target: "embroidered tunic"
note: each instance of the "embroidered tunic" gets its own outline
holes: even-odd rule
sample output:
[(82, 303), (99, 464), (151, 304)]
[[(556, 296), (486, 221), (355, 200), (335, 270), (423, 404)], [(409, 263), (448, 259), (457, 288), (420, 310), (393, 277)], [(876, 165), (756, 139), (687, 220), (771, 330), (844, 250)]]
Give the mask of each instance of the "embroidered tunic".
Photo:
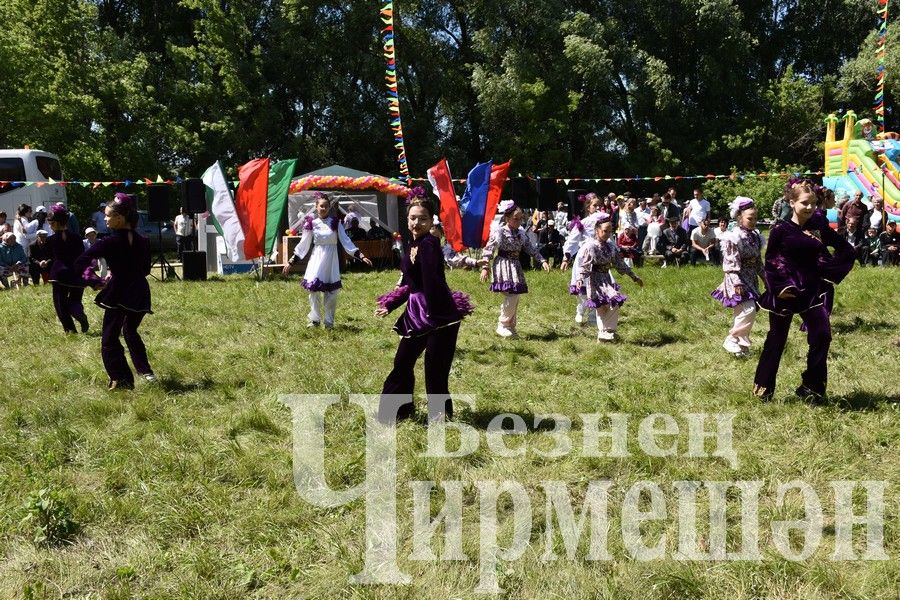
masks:
[(528, 289), (519, 257), (523, 249), (537, 261), (544, 264), (545, 260), (522, 227), (513, 232), (508, 225), (504, 224), (492, 232), (483, 250), (483, 258), (490, 259), (497, 250), (497, 255), (492, 264), (492, 282), (490, 286), (490, 291), (517, 294), (527, 293)]
[[(738, 227), (722, 235), (720, 239), (722, 254), (724, 277), (722, 284), (710, 295), (728, 309), (749, 300), (758, 300), (760, 296), (758, 284), (758, 279), (763, 273), (763, 267), (761, 255), (762, 239), (758, 232), (749, 230), (742, 227)], [(738, 285), (743, 286), (743, 294), (738, 294), (735, 290)]]
[(585, 305), (590, 308), (599, 308), (603, 306), (617, 307), (623, 305), (627, 297), (619, 292), (620, 286), (613, 280), (609, 269), (614, 268), (620, 273), (625, 274), (633, 279), (637, 279), (636, 275), (624, 261), (617, 247), (609, 240), (605, 242), (594, 239), (586, 242), (579, 252), (580, 256), (576, 271), (582, 280), (587, 298)]
[[(118, 229), (113, 231), (82, 253), (74, 262), (74, 268), (77, 273), (81, 273), (86, 284), (91, 285), (104, 282), (91, 270), (91, 262), (96, 259), (105, 259), (109, 267), (110, 275), (105, 282), (105, 287), (95, 296), (95, 303), (104, 308), (119, 308), (135, 312), (151, 313), (151, 294), (146, 278), (151, 268), (151, 256), (149, 242), (146, 238), (131, 230)], [(129, 233), (132, 240), (129, 244)]]
[(587, 242), (593, 239), (595, 226), (597, 221), (601, 215), (601, 211), (597, 211), (585, 217), (583, 220), (577, 218), (573, 220), (572, 227), (563, 246), (564, 256), (568, 256), (573, 257), (573, 267), (570, 279), (569, 293), (573, 295), (582, 295), (585, 291), (577, 286), (577, 282), (580, 277), (578, 266), (581, 260), (580, 251)]

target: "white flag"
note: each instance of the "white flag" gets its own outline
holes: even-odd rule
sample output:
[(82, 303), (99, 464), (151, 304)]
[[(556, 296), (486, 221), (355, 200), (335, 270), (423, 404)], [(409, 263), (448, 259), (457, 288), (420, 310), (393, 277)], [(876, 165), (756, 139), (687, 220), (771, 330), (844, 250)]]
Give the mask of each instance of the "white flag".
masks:
[(223, 236), (230, 260), (235, 262), (245, 260), (243, 249), (245, 238), (243, 230), (235, 208), (232, 192), (228, 185), (219, 162), (218, 161), (207, 169), (202, 177), (203, 183), (213, 191), (213, 197), (210, 210), (218, 223)]

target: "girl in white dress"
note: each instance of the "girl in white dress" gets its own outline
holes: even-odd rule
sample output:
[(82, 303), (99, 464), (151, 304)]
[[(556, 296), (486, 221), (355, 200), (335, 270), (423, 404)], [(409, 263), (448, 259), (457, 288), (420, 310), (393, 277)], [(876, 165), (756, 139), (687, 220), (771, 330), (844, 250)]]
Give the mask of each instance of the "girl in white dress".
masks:
[(338, 295), (339, 290), (342, 286), (339, 268), (338, 242), (351, 255), (372, 267), (372, 262), (362, 254), (349, 238), (340, 219), (332, 214), (332, 203), (324, 193), (316, 192), (315, 211), (317, 216), (308, 215), (304, 218), (302, 237), (283, 271), (285, 275), (289, 273), (290, 267), (312, 250), (301, 284), (309, 292), (310, 310), (308, 317), (308, 327), (317, 327), (324, 321), (325, 328), (333, 328)]

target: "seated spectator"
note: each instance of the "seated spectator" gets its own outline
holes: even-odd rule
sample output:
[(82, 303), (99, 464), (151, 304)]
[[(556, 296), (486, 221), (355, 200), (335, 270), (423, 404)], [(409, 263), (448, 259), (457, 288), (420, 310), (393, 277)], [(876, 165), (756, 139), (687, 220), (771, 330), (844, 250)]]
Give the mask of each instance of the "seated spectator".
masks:
[(641, 247), (644, 255), (658, 255), (662, 254), (662, 245), (660, 242), (662, 234), (662, 218), (659, 209), (655, 207), (651, 209), (647, 224), (646, 232)]
[(867, 213), (864, 219), (861, 223), (861, 228), (867, 229), (870, 228), (875, 228), (876, 232), (879, 233), (883, 230), (888, 219), (888, 215), (884, 209), (883, 200), (880, 198), (874, 198), (872, 201), (873, 205), (872, 209)]
[(690, 259), (691, 265), (696, 265), (698, 259), (716, 265), (721, 264), (721, 256), (717, 244), (717, 239), (715, 233), (710, 226), (710, 219), (707, 217), (700, 221), (698, 227), (694, 228), (690, 235), (691, 248), (690, 249)]
[(11, 286), (8, 278), (12, 277), (14, 286), (17, 284), (23, 287), (28, 285), (28, 259), (22, 246), (17, 242), (15, 234), (11, 232), (6, 232), (2, 238), (2, 244), (0, 244), (0, 285), (7, 289)]
[[(85, 228), (85, 238), (83, 241), (84, 249), (87, 250), (97, 242), (99, 238), (96, 230), (92, 227)], [(99, 269), (99, 276), (102, 280), (106, 278), (108, 267), (105, 259), (101, 258), (96, 261), (96, 264), (92, 263), (92, 268), (95, 270)]]
[(849, 218), (841, 235), (852, 245), (859, 261), (861, 265), (865, 264), (863, 244), (863, 236), (859, 226), (859, 221), (854, 218)]
[(679, 224), (680, 219), (676, 217), (668, 219), (662, 233), (661, 241), (663, 245), (663, 253), (665, 260), (663, 267), (664, 268), (669, 264), (675, 264), (680, 267), (688, 258), (688, 250), (689, 246), (686, 232)]
[(556, 210), (553, 216), (557, 230), (560, 231), (566, 230), (569, 222), (568, 211), (564, 202), (559, 202)]
[(538, 247), (541, 254), (548, 263), (552, 259), (554, 267), (562, 262), (562, 247), (563, 239), (561, 234), (558, 230), (554, 219), (547, 220), (547, 226), (539, 232), (538, 239)]
[(625, 262), (630, 267), (634, 267), (637, 263), (639, 266), (642, 253), (638, 241), (638, 236), (637, 229), (633, 227), (627, 227), (617, 238), (617, 245)]
[(714, 233), (717, 243), (717, 247), (721, 250), (721, 242), (722, 236), (728, 232), (728, 226), (729, 222), (727, 218), (719, 218), (718, 222), (718, 226), (715, 228)]
[(900, 263), (900, 232), (897, 231), (897, 223), (889, 220), (886, 226), (886, 230), (880, 234), (881, 260), (882, 266), (893, 266)]
[(360, 227), (359, 217), (355, 213), (351, 212), (345, 216), (344, 222), (345, 230), (351, 241), (356, 241), (365, 240), (367, 235), (365, 230)]
[(12, 226), (7, 221), (7, 213), (0, 210), (0, 236), (5, 235), (5, 233), (12, 232)]
[(881, 255), (881, 241), (875, 227), (869, 227), (866, 236), (863, 240), (860, 255), (860, 263), (863, 265), (868, 264), (873, 266), (877, 266)]
[(52, 248), (48, 242), (48, 234), (42, 229), (38, 229), (35, 243), (31, 245), (29, 259), (29, 269), (32, 281), (34, 285), (38, 285), (41, 281), (45, 284), (49, 282), (49, 273), (53, 258)]
[(366, 235), (365, 239), (370, 240), (374, 240), (389, 239), (392, 237), (390, 232), (382, 227), (376, 222), (372, 220), (372, 224)]

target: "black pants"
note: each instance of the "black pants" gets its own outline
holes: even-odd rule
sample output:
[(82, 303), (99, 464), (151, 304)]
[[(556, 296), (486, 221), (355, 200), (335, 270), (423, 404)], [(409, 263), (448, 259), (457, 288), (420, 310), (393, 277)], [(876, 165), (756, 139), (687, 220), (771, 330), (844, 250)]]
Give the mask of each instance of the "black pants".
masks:
[(79, 322), (85, 330), (87, 327), (87, 320), (82, 302), (84, 289), (79, 287), (72, 287), (53, 282), (52, 285), (52, 293), (55, 311), (60, 322), (66, 332), (76, 332), (75, 324), (73, 318)]
[[(425, 387), (428, 398), (428, 414), (430, 419), (434, 419), (445, 413), (447, 417), (452, 416), (453, 410), (449, 390), (449, 374), (455, 351), (460, 324), (455, 324), (437, 329), (426, 335), (401, 339), (395, 356), (392, 370), (384, 382), (377, 420), (385, 424), (392, 424), (401, 419), (412, 417), (414, 412), (413, 395), (415, 383), (415, 364), (424, 350)], [(389, 397), (388, 395), (399, 395), (403, 397)]]
[(141, 312), (135, 312), (122, 309), (106, 309), (103, 322), (103, 328), (101, 342), (101, 353), (104, 365), (110, 380), (134, 383), (134, 377), (127, 363), (122, 345), (119, 340), (119, 335), (123, 336), (136, 371), (142, 375), (153, 373), (148, 360), (145, 346), (140, 335), (137, 330), (145, 314)]
[[(690, 264), (695, 266), (698, 261), (702, 263), (700, 264), (706, 263), (706, 258), (703, 252), (692, 247), (689, 249), (690, 255)], [(708, 249), (709, 257), (709, 262), (715, 265), (719, 265), (721, 262), (719, 251), (714, 245)]]
[[(827, 358), (832, 338), (828, 308), (824, 305), (799, 313), (807, 330), (807, 340), (809, 345), (806, 370), (802, 374), (802, 385), (816, 394), (824, 396), (827, 385)], [(791, 324), (792, 315), (783, 316), (773, 313), (769, 313), (770, 326), (756, 371), (754, 382), (759, 394), (768, 396), (774, 393), (777, 374)]]
[(183, 261), (183, 253), (186, 251), (193, 251), (193, 236), (176, 236), (176, 240), (177, 256), (179, 261)]

